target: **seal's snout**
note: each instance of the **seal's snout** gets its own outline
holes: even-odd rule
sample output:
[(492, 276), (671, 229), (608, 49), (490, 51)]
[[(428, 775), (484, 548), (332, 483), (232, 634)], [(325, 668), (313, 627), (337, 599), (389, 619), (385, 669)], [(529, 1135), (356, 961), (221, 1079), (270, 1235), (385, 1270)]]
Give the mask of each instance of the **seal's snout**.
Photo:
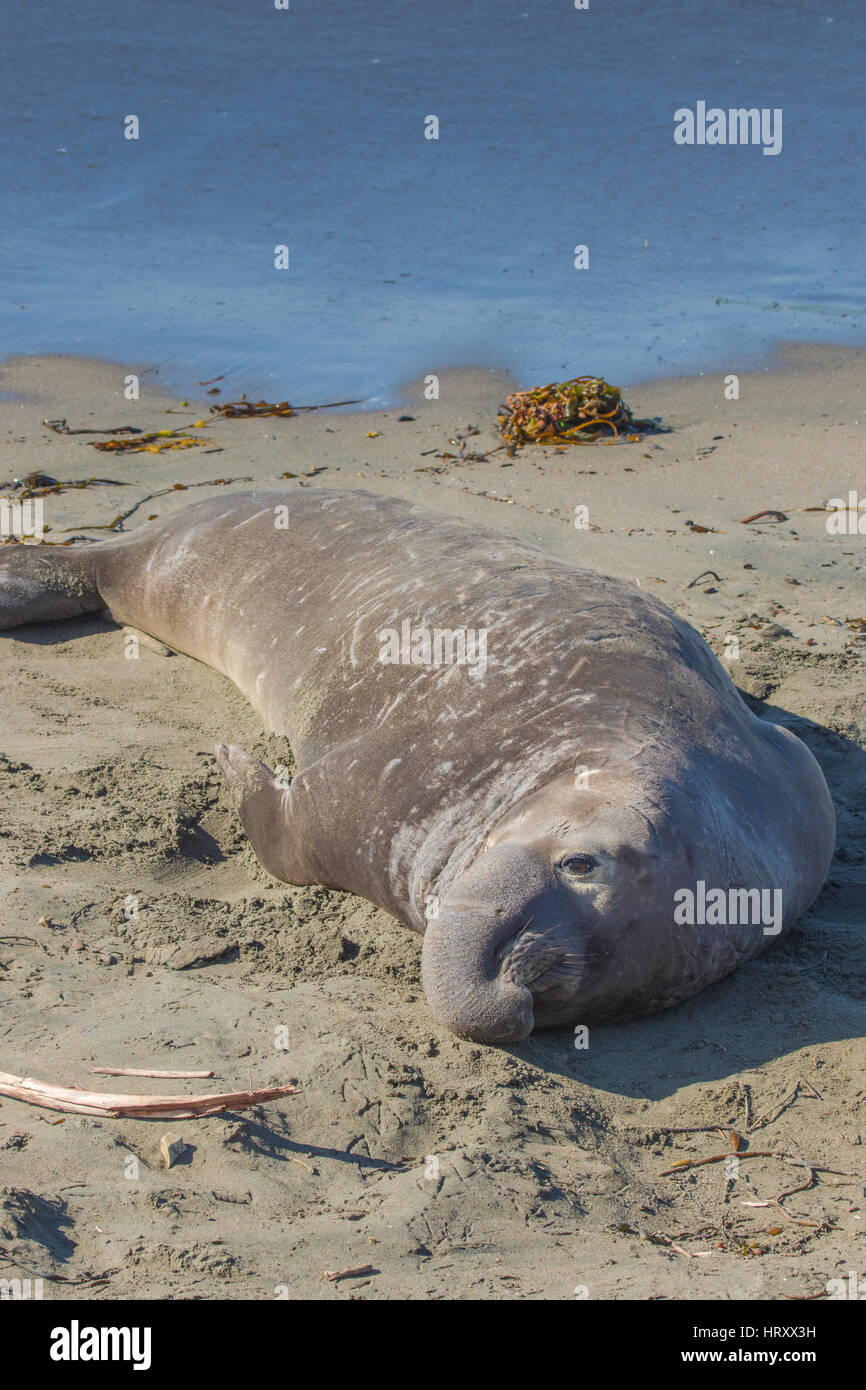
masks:
[[(507, 970), (498, 969), (490, 959), (490, 952), (476, 950), (470, 936), (461, 937), (461, 927), (478, 929), (478, 922), (462, 923), (455, 917), (427, 929), (422, 956), (422, 978), (428, 1002), (436, 1017), (457, 1035), (470, 1040), (493, 1044), (517, 1043), (530, 1035), (534, 1026), (533, 997), (529, 989), (511, 977)], [(464, 949), (453, 950), (459, 943)]]
[(545, 897), (551, 892), (550, 866), (524, 846), (509, 844), (494, 847), (479, 857), (458, 879), (441, 901), (439, 913), (427, 926), (422, 957), (422, 980), (433, 1014), (461, 1037), (489, 1043), (513, 1043), (528, 1037), (535, 1025), (535, 1004), (558, 979), (569, 954), (558, 933), (534, 925), (538, 916), (546, 920)]

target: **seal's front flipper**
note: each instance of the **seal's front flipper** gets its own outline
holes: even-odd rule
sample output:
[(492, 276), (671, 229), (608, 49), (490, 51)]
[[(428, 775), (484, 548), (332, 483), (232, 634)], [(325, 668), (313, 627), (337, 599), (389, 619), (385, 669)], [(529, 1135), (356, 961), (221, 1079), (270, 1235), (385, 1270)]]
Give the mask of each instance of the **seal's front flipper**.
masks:
[(218, 744), (215, 749), (218, 762), (251, 844), (262, 865), (278, 879), (299, 886), (318, 882), (317, 876), (305, 862), (303, 833), (298, 823), (296, 803), (284, 777), (276, 777), (264, 764), (240, 747)]

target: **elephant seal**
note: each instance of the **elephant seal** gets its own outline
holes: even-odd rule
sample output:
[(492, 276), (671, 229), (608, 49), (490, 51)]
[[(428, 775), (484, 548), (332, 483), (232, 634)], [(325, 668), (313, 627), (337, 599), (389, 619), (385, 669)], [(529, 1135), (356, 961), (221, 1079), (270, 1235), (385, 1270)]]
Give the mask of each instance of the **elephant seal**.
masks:
[(673, 1005), (719, 979), (798, 919), (822, 887), (834, 846), (835, 820), (825, 780), (811, 753), (788, 730), (754, 717), (702, 637), (658, 600), (632, 586), (548, 554), (533, 544), (383, 495), (309, 488), (287, 492), (253, 491), (210, 497), (118, 538), (79, 548), (7, 547), (0, 554), (0, 627), (100, 610), (227, 674), (246, 695), (271, 731), (288, 736), (300, 769), (290, 786), (240, 747), (217, 745), (217, 757), (254, 850), (273, 876), (294, 884), (318, 883), (358, 893), (425, 935), (421, 973), (432, 1012), (460, 1036), (490, 1043), (515, 1042), (538, 1027), (583, 1024), (640, 1016)]

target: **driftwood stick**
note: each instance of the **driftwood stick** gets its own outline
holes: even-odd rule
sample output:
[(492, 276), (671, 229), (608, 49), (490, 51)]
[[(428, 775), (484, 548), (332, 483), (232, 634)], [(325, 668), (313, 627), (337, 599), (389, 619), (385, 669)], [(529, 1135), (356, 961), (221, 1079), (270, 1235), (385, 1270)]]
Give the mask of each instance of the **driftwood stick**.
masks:
[(299, 1088), (286, 1086), (192, 1097), (177, 1095), (150, 1096), (134, 1094), (89, 1092), (72, 1087), (68, 1088), (0, 1072), (0, 1094), (45, 1108), (96, 1117), (181, 1119), (239, 1109), (297, 1093)]

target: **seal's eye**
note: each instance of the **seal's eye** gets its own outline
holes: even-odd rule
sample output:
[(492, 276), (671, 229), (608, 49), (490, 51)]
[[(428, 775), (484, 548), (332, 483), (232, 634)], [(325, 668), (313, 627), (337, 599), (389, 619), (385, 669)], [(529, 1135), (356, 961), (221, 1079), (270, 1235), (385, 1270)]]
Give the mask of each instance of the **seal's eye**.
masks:
[(577, 876), (584, 876), (592, 872), (597, 866), (597, 860), (590, 855), (580, 854), (570, 854), (559, 861), (558, 867), (569, 874)]

